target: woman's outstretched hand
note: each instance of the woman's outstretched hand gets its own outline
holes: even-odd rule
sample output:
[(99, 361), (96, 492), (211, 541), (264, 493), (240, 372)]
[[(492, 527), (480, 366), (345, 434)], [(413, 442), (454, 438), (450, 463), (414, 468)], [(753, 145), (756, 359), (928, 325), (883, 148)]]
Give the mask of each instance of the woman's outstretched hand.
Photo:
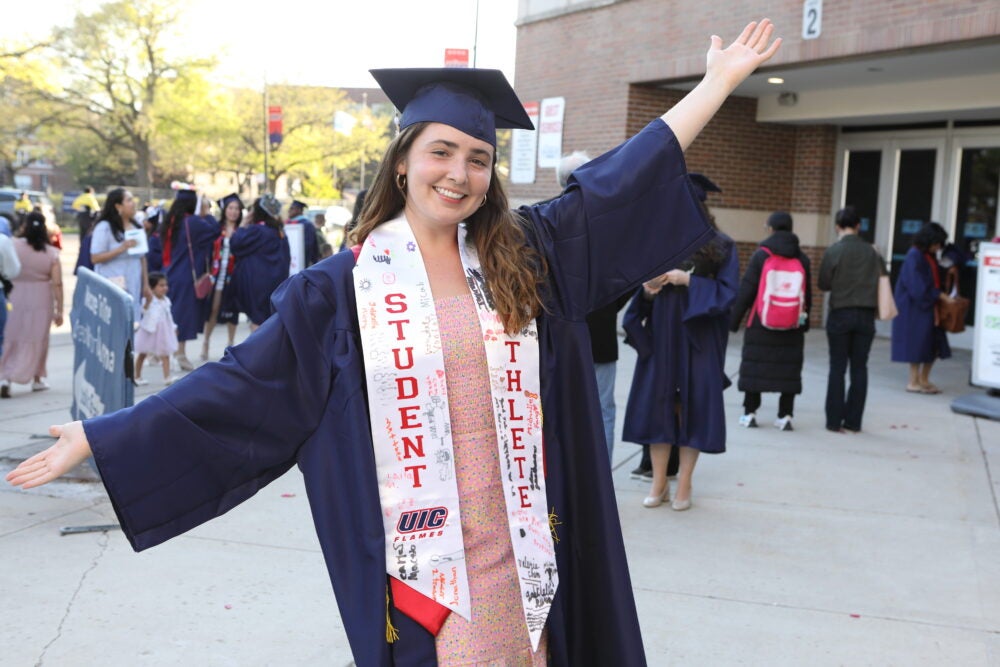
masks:
[(59, 439), (54, 445), (24, 461), (4, 477), (11, 485), (29, 489), (48, 483), (73, 469), (91, 455), (91, 450), (81, 422), (75, 421), (61, 426), (50, 426), (49, 434)]
[(706, 79), (718, 78), (726, 84), (730, 92), (734, 89), (755, 70), (774, 55), (778, 49), (782, 40), (778, 38), (771, 42), (774, 27), (769, 19), (764, 19), (759, 22), (752, 22), (746, 26), (740, 36), (726, 48), (722, 48), (722, 39), (716, 35), (711, 36), (711, 46), (707, 55)]

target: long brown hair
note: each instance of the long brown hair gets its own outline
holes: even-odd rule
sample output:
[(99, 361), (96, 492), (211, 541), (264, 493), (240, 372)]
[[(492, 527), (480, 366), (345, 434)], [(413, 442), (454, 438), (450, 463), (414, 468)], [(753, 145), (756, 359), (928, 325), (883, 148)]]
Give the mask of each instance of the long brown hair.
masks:
[[(544, 309), (540, 293), (546, 270), (544, 259), (527, 244), (522, 220), (510, 210), (507, 198), (496, 172), (494, 159), (486, 203), (467, 218), (468, 238), (476, 249), (496, 311), (508, 333), (519, 332)], [(406, 157), (415, 140), (429, 123), (415, 123), (402, 131), (389, 145), (366, 197), (357, 225), (351, 233), (351, 241), (360, 245), (377, 226), (396, 217), (405, 206), (405, 196), (396, 183), (397, 167)]]

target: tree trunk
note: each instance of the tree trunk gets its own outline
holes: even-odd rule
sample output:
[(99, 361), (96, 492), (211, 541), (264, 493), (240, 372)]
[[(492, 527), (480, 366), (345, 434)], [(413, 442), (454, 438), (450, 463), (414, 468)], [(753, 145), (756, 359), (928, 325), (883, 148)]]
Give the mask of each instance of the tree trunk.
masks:
[(146, 197), (151, 190), (152, 182), (152, 161), (151, 150), (148, 139), (142, 138), (137, 138), (133, 143), (136, 156), (136, 185), (145, 191), (140, 196)]

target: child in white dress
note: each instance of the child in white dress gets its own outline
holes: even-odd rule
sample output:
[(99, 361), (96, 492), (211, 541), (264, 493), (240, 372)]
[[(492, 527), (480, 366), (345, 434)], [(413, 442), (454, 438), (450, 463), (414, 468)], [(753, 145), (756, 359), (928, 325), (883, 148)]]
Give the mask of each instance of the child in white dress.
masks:
[(154, 355), (161, 360), (164, 378), (164, 384), (169, 385), (176, 379), (170, 375), (170, 359), (178, 347), (176, 328), (171, 312), (171, 301), (167, 298), (168, 284), (165, 274), (158, 272), (151, 272), (148, 276), (148, 281), (154, 297), (144, 305), (142, 317), (134, 338), (137, 356), (135, 367), (135, 383), (141, 386), (149, 383), (141, 377), (144, 362), (147, 355)]

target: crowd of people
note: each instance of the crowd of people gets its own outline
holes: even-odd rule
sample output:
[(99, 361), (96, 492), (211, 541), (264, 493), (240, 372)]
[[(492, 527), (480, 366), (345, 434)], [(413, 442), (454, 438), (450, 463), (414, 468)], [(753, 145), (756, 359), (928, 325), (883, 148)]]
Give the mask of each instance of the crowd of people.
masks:
[[(209, 360), (211, 335), (217, 323), (227, 324), (229, 346), (235, 343), (236, 326), (242, 313), (253, 330), (271, 315), (269, 296), (291, 274), (291, 248), (284, 232), (285, 223), (304, 227), (303, 268), (333, 253), (322, 232), (302, 213), (306, 204), (295, 200), (288, 208), (288, 221), (282, 221), (280, 201), (267, 194), (246, 206), (236, 192), (214, 202), (192, 190), (178, 190), (169, 207), (150, 203), (142, 207), (128, 190), (118, 187), (107, 192), (102, 205), (89, 187), (73, 202), (81, 237), (76, 267), (86, 267), (126, 291), (132, 297), (135, 334), (135, 382), (143, 386), (142, 368), (147, 356), (162, 366), (166, 386), (179, 377), (171, 371), (193, 371), (194, 365), (187, 356), (186, 343), (203, 334), (200, 360)], [(48, 389), (46, 363), (50, 325), (62, 326), (64, 311), (60, 250), (41, 211), (35, 208), (8, 235), (0, 232), (0, 275), (4, 282), (0, 313), (0, 397), (11, 398), (14, 384), (28, 384), (33, 392)], [(200, 280), (211, 288), (200, 294), (196, 288)], [(220, 220), (212, 214), (217, 204)]]
[[(736, 423), (745, 428), (757, 428), (763, 392), (779, 394), (774, 428), (791, 432), (796, 395), (801, 394), (805, 338), (812, 310), (810, 260), (801, 250), (790, 214), (780, 211), (771, 214), (765, 226), (768, 235), (750, 257), (740, 280), (735, 249), (719, 240), (697, 252), (687, 265), (642, 284), (622, 319), (627, 341), (639, 354), (624, 420), (623, 440), (643, 445), (643, 456), (631, 477), (651, 480), (651, 492), (642, 503), (652, 508), (670, 500), (669, 478), (678, 477), (672, 508), (681, 511), (691, 507), (692, 472), (699, 453), (724, 453), (727, 429), (721, 392), (731, 384), (724, 370), (728, 331), (737, 332), (745, 322), (737, 389), (744, 392), (743, 413)], [(932, 394), (941, 392), (928, 378), (933, 362), (951, 356), (941, 312), (955, 303), (957, 263), (946, 258), (947, 233), (938, 223), (930, 222), (914, 235), (911, 248), (902, 263), (893, 294), (880, 293), (880, 283), (888, 280), (887, 264), (875, 247), (858, 235), (861, 219), (852, 205), (838, 211), (834, 219), (838, 238), (822, 256), (817, 286), (829, 295), (826, 328), (829, 350), (829, 369), (825, 405), (825, 429), (837, 433), (861, 433), (868, 383), (868, 360), (875, 333), (875, 319), (892, 319), (892, 361), (909, 364), (908, 392)], [(703, 202), (708, 191), (722, 191), (702, 175), (689, 175)]]

